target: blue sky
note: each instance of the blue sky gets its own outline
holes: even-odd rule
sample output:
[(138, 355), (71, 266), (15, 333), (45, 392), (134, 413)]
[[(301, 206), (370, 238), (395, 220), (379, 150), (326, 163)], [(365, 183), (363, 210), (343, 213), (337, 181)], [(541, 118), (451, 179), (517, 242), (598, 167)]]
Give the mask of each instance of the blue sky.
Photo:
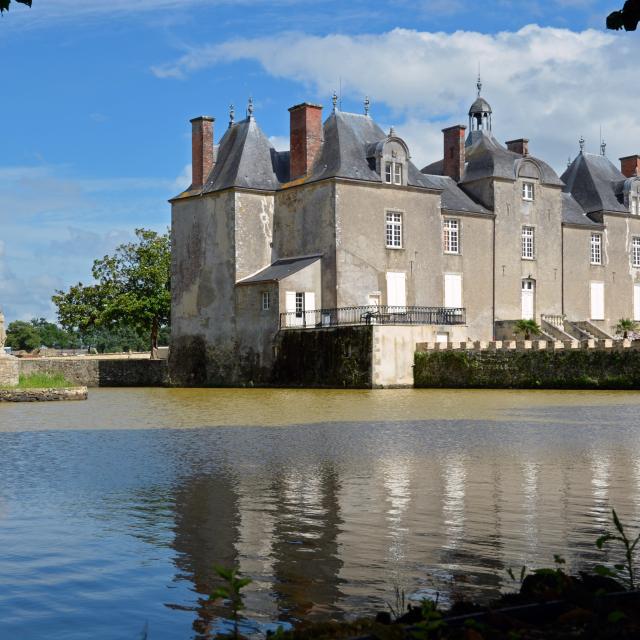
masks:
[(531, 138), (531, 150), (561, 172), (583, 134), (589, 151), (597, 151), (601, 126), (611, 159), (640, 151), (640, 124), (635, 116), (640, 90), (634, 86), (640, 34), (605, 32), (603, 18), (623, 1), (555, 0), (545, 2), (454, 0), (327, 1), (287, 0), (35, 0), (32, 10), (19, 5), (0, 18), (0, 50), (3, 62), (0, 108), (0, 301), (8, 320), (56, 316), (49, 299), (55, 289), (89, 279), (92, 261), (130, 238), (135, 227), (167, 228), (171, 216), (167, 199), (189, 185), (190, 118), (204, 113), (216, 116), (216, 140), (226, 128), (229, 103), (235, 104), (238, 118), (243, 116), (249, 94), (255, 98), (257, 121), (278, 148), (287, 148), (288, 107), (306, 99), (330, 106), (330, 93), (342, 84), (342, 109), (361, 112), (364, 94), (371, 95), (373, 116), (386, 128), (392, 123), (409, 144), (415, 163), (421, 166), (440, 157), (442, 126), (466, 121), (466, 111), (474, 97), (477, 68), (481, 64), (485, 96), (494, 107), (494, 132), (500, 141), (523, 136)]

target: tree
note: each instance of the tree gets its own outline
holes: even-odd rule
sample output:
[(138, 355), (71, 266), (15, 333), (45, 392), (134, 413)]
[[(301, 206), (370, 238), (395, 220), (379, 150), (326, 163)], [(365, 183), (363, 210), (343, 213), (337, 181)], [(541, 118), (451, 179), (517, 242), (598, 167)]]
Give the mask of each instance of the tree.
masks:
[[(9, 10), (10, 6), (12, 0), (0, 0), (0, 13), (4, 12)], [(15, 1), (28, 6), (31, 7), (32, 3), (32, 0), (13, 0)]]
[(77, 330), (84, 333), (93, 328), (112, 328), (126, 326), (148, 334), (152, 359), (157, 357), (158, 335), (162, 326), (168, 324), (170, 312), (170, 241), (168, 233), (161, 234), (145, 229), (135, 229), (137, 241), (118, 246), (112, 256), (107, 255), (94, 261), (92, 272), (95, 283), (88, 285), (80, 283), (71, 287), (67, 292), (57, 290), (52, 299), (57, 308), (60, 322), (66, 330)]
[(627, 31), (635, 31), (640, 20), (640, 0), (627, 0), (624, 4), (622, 10), (615, 11), (609, 14), (606, 20), (606, 25), (608, 29), (619, 30), (623, 28)]
[(623, 318), (619, 320), (619, 321), (615, 328), (615, 329), (618, 334), (623, 333), (623, 339), (627, 339), (629, 332), (634, 332), (638, 327), (638, 322), (635, 321), (628, 318)]
[(10, 323), (7, 329), (6, 346), (16, 350), (21, 350), (32, 351), (42, 345), (39, 332), (31, 323), (17, 320)]
[(541, 334), (541, 329), (535, 320), (529, 319), (521, 319), (516, 322), (514, 328), (514, 333), (517, 335), (522, 334), (525, 340), (530, 340), (532, 335), (536, 335), (536, 336)]

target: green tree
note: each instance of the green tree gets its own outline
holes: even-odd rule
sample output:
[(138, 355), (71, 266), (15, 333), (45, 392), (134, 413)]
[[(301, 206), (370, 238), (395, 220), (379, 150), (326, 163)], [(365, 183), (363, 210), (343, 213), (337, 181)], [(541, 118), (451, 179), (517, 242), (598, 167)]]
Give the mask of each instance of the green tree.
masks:
[(618, 30), (623, 28), (627, 31), (635, 31), (640, 20), (640, 0), (626, 0), (622, 9), (611, 13), (607, 16), (606, 23), (607, 29)]
[(514, 333), (517, 335), (523, 335), (524, 340), (530, 340), (532, 335), (536, 335), (536, 336), (541, 334), (541, 329), (534, 319), (521, 319), (516, 322), (514, 328)]
[(66, 292), (58, 290), (52, 299), (57, 308), (60, 322), (65, 329), (78, 331), (82, 334), (93, 328), (113, 329), (126, 326), (145, 333), (148, 337), (152, 358), (157, 357), (158, 338), (161, 327), (168, 324), (170, 312), (170, 241), (168, 233), (162, 234), (150, 230), (136, 229), (137, 241), (120, 245), (111, 256), (107, 255), (94, 261), (92, 272), (95, 283), (90, 285), (76, 284)]
[(49, 322), (45, 318), (34, 319), (31, 320), (31, 325), (38, 331), (40, 338), (40, 344), (52, 348), (62, 349), (69, 348), (80, 348), (80, 340), (78, 335), (64, 330), (56, 324)]
[(7, 328), (6, 346), (16, 350), (21, 350), (32, 351), (42, 345), (39, 332), (31, 323), (19, 320), (11, 322)]
[(623, 334), (623, 339), (627, 339), (629, 332), (634, 332), (638, 327), (638, 322), (635, 321), (628, 318), (621, 318), (615, 328), (616, 332), (619, 334)]
[[(0, 0), (0, 13), (4, 12), (9, 10), (10, 6), (12, 0)], [(14, 0), (14, 1), (28, 6), (31, 7), (32, 3), (32, 0)]]

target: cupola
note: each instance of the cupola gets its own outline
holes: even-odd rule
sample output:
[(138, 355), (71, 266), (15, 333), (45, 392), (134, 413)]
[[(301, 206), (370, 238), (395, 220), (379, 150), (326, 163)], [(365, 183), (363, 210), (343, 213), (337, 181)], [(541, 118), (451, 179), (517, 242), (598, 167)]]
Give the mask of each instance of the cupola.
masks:
[(481, 96), (482, 84), (480, 76), (478, 74), (477, 85), (477, 97), (469, 109), (469, 127), (470, 133), (477, 131), (482, 131), (491, 132), (491, 123), (492, 109), (488, 102)]

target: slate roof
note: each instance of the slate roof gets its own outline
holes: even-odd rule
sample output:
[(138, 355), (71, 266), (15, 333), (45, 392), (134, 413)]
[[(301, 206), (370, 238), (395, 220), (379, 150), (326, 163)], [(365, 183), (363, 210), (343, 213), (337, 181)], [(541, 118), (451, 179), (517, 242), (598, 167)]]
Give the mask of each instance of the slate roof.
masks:
[(562, 179), (566, 185), (565, 191), (572, 194), (575, 199), (588, 214), (603, 211), (628, 213), (628, 208), (617, 198), (625, 181), (625, 176), (604, 156), (581, 152), (562, 175)]
[(303, 269), (321, 258), (323, 254), (313, 254), (315, 255), (302, 256), (279, 259), (261, 271), (238, 282), (237, 284), (248, 284), (279, 281)]
[(589, 218), (583, 209), (570, 193), (564, 192), (561, 194), (562, 198), (562, 222), (566, 224), (576, 225), (590, 227), (601, 227), (601, 225)]
[[(482, 134), (470, 145), (466, 147), (466, 162), (465, 171), (461, 181), (462, 183), (489, 177), (495, 177), (516, 180), (524, 156), (504, 148), (489, 132), (479, 132)], [(528, 155), (526, 160), (534, 162), (538, 167), (541, 175), (541, 183), (548, 185), (563, 186), (555, 171), (546, 163), (538, 158)]]
[(448, 176), (436, 175), (428, 175), (429, 180), (434, 183), (443, 190), (441, 195), (442, 209), (454, 212), (465, 212), (485, 214), (489, 214), (490, 212), (472, 199), (463, 191), (459, 188), (454, 180)]
[(485, 99), (480, 96), (478, 96), (471, 106), (469, 110), (469, 115), (472, 115), (480, 113), (492, 113), (491, 107)]
[(206, 193), (234, 187), (240, 187), (265, 190), (274, 190), (278, 188), (281, 179), (285, 177), (283, 173), (283, 161), (253, 118), (248, 118), (228, 128), (218, 145), (216, 163), (201, 192)]

